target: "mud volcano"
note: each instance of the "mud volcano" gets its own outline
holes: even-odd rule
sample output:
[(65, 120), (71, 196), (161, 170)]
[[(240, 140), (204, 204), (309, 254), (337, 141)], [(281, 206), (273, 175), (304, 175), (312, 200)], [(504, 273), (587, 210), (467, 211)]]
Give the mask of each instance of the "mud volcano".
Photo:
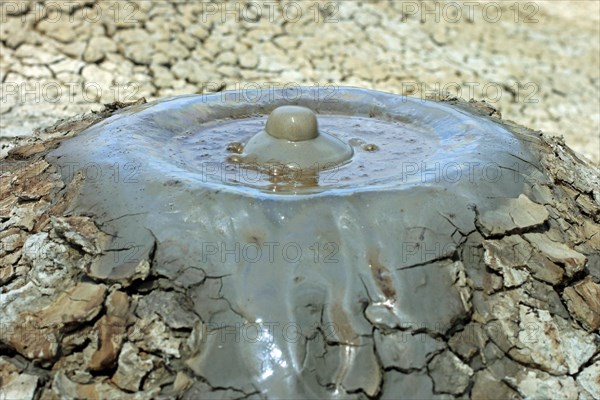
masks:
[[(65, 397), (178, 398), (480, 398), (537, 397), (592, 398), (600, 396), (600, 301), (599, 170), (581, 160), (559, 141), (499, 119), (495, 110), (484, 103), (467, 103), (453, 98), (440, 103), (359, 89), (341, 88), (331, 97), (320, 87), (284, 91), (230, 92), (169, 98), (67, 122), (44, 132), (51, 137), (12, 151), (4, 162), (1, 192), (3, 242), (1, 271), (3, 323), (11, 329), (1, 336), (8, 383), (26, 379), (35, 393)], [(39, 334), (34, 340), (13, 333), (35, 328)]]

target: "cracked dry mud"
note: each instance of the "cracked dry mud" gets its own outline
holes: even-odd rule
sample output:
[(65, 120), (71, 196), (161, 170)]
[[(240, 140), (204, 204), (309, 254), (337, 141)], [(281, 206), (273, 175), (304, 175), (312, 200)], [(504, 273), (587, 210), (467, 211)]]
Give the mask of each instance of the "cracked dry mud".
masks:
[[(408, 320), (393, 324), (369, 296), (355, 299), (370, 325), (358, 338), (316, 330), (306, 344), (322, 356), (306, 361), (306, 377), (333, 398), (474, 398), (538, 398), (590, 399), (600, 398), (600, 174), (597, 168), (578, 158), (562, 141), (500, 119), (489, 105), (448, 99), (447, 103), (505, 125), (524, 140), (538, 158), (540, 166), (524, 176), (526, 191), (518, 197), (505, 199), (484, 210), (474, 203), (472, 215), (444, 217), (455, 227), (456, 246), (449, 254), (396, 271), (406, 279), (420, 283), (397, 295), (419, 296), (431, 312), (420, 317), (421, 325)], [(113, 239), (107, 227), (88, 215), (74, 215), (71, 210), (87, 177), (77, 174), (67, 183), (47, 156), (60, 142), (101, 121), (126, 104), (116, 104), (103, 111), (66, 120), (43, 130), (25, 146), (13, 149), (3, 162), (0, 183), (0, 306), (2, 313), (0, 340), (0, 398), (99, 398), (143, 399), (154, 398), (266, 398), (253, 381), (231, 380), (224, 365), (214, 365), (216, 373), (207, 377), (198, 357), (207, 318), (199, 304), (211, 303), (214, 312), (235, 313), (222, 289), (226, 276), (212, 276), (192, 264), (169, 277), (156, 251), (165, 244), (155, 238), (137, 262), (105, 276), (93, 268), (106, 253), (107, 244)], [(361, 370), (335, 371), (340, 349), (352, 342), (357, 346)], [(373, 261), (381, 289), (396, 290), (387, 265)], [(127, 252), (130, 248), (123, 244), (111, 253)], [(312, 313), (310, 300), (301, 312)]]
[[(3, 100), (0, 109), (0, 155), (16, 144), (11, 139), (29, 136), (36, 127), (52, 125), (59, 118), (71, 117), (114, 101), (128, 101), (143, 97), (149, 100), (174, 95), (236, 89), (274, 86), (326, 84), (360, 87), (416, 96), (447, 90), (458, 97), (492, 101), (505, 117), (554, 135), (565, 135), (567, 144), (596, 163), (600, 162), (599, 118), (600, 78), (598, 66), (599, 6), (597, 1), (546, 0), (528, 1), (325, 1), (250, 1), (230, 0), (212, 5), (205, 1), (101, 1), (5, 0), (0, 8), (0, 80)], [(229, 11), (241, 9), (239, 17)], [(298, 6), (302, 17), (295, 19)]]

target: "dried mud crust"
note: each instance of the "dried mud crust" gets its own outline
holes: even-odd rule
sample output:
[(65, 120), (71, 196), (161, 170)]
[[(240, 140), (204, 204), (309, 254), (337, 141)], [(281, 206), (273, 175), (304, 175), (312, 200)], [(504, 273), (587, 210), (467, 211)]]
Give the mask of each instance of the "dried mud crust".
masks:
[(284, 87), (288, 84), (354, 86), (415, 96), (446, 90), (459, 97), (496, 100), (496, 107), (521, 124), (564, 136), (569, 145), (598, 164), (600, 160), (598, 101), (600, 90), (598, 67), (599, 7), (596, 1), (557, 1), (516, 2), (487, 0), (478, 2), (400, 1), (319, 1), (266, 3), (234, 0), (223, 2), (129, 0), (124, 2), (88, 0), (74, 4), (52, 0), (5, 1), (0, 9), (0, 82), (5, 86), (0, 107), (0, 154), (16, 144), (11, 140), (30, 136), (33, 128), (51, 125), (58, 119), (101, 108), (103, 103), (145, 97), (150, 100), (176, 95), (248, 88)]
[[(375, 372), (352, 388), (338, 387), (347, 398), (570, 398), (592, 399), (600, 397), (600, 210), (600, 174), (597, 168), (582, 160), (559, 140), (500, 119), (495, 109), (487, 104), (448, 99), (450, 104), (503, 123), (539, 154), (542, 175), (519, 172), (530, 184), (529, 192), (494, 209), (476, 212), (475, 230), (464, 233), (453, 255), (427, 264), (447, 263), (456, 270), (456, 281), (450, 284), (459, 288), (464, 311), (444, 333), (417, 327), (391, 330), (374, 326), (371, 339), (377, 356)], [(3, 162), (0, 180), (0, 307), (2, 314), (0, 344), (0, 397), (53, 399), (66, 398), (265, 398), (251, 383), (238, 387), (211, 387), (204, 378), (195, 375), (185, 362), (202, 329), (201, 319), (190, 306), (189, 291), (205, 279), (185, 289), (154, 273), (152, 249), (117, 283), (90, 278), (85, 271), (101, 254), (107, 236), (89, 215), (71, 215), (68, 209), (85, 177), (77, 175), (66, 187), (55, 167), (45, 161), (44, 156), (62, 140), (107, 117), (126, 104), (113, 104), (101, 112), (71, 119), (39, 132), (26, 146), (13, 149)]]

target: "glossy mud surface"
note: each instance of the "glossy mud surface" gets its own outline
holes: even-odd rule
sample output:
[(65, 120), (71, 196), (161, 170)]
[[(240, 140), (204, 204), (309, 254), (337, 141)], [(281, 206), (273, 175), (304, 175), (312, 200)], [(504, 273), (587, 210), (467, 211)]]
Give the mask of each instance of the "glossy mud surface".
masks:
[[(418, 125), (407, 126), (391, 121), (384, 121), (373, 118), (329, 115), (319, 115), (320, 129), (353, 146), (354, 153), (352, 159), (341, 165), (326, 163), (316, 163), (309, 169), (294, 169), (276, 162), (269, 164), (246, 163), (242, 157), (234, 158), (222, 143), (226, 141), (246, 143), (255, 133), (263, 129), (266, 123), (266, 115), (242, 120), (227, 120), (219, 121), (184, 138), (176, 138), (179, 154), (172, 154), (173, 158), (184, 163), (193, 175), (204, 176), (217, 165), (220, 173), (212, 176), (224, 184), (246, 186), (268, 192), (288, 193), (292, 192), (312, 192), (335, 189), (366, 187), (397, 182), (398, 172), (395, 166), (399, 161), (407, 163), (417, 163), (435, 153), (440, 141), (433, 131)], [(170, 160), (165, 158), (165, 162), (174, 162)]]
[[(226, 160), (240, 151), (243, 142), (264, 127), (265, 116), (278, 105), (289, 104), (283, 91), (254, 103), (223, 101), (222, 97), (185, 96), (152, 103), (116, 115), (69, 140), (50, 154), (48, 160), (61, 168), (65, 182), (73, 178), (74, 170), (87, 175), (72, 214), (92, 215), (112, 240), (104, 250), (104, 256), (87, 269), (88, 276), (106, 282), (127, 282), (140, 265), (118, 254), (149, 254), (152, 273), (170, 280), (190, 299), (191, 308), (201, 322), (185, 364), (212, 387), (233, 388), (246, 393), (249, 385), (272, 398), (344, 398), (378, 394), (385, 373), (379, 361), (395, 344), (377, 335), (401, 331), (406, 324), (423, 324), (432, 341), (469, 315), (468, 291), (459, 278), (464, 275), (464, 265), (454, 257), (456, 249), (475, 228), (476, 215), (522, 193), (524, 184), (520, 171), (536, 172), (535, 162), (516, 136), (493, 122), (444, 105), (358, 89), (344, 89), (335, 103), (316, 102), (311, 92), (294, 102), (316, 110), (322, 129), (352, 143), (356, 156), (346, 165), (320, 172), (311, 185), (287, 181), (273, 182), (272, 178), (242, 179), (240, 170), (251, 174), (257, 171)], [(89, 175), (91, 165), (103, 174)], [(235, 168), (224, 176), (221, 166)], [(337, 181), (325, 181), (334, 171)]]

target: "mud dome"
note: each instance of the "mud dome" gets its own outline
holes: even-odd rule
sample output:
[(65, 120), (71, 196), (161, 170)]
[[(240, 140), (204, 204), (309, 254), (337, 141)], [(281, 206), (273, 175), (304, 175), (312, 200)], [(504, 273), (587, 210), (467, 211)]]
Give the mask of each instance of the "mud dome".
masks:
[[(62, 398), (230, 398), (598, 398), (600, 303), (600, 174), (558, 141), (498, 118), (487, 104), (449, 99), (440, 104), (357, 89), (345, 89), (331, 103), (307, 88), (302, 93), (262, 92), (246, 103), (238, 93), (173, 98), (68, 120), (42, 132), (49, 139), (13, 150), (3, 164), (0, 186), (0, 307), (3, 311), (0, 351), (0, 397), (55, 399)], [(309, 177), (275, 173), (268, 167), (244, 164), (245, 143), (265, 126), (266, 118), (277, 107), (293, 103), (315, 110), (321, 130), (352, 146), (352, 157), (336, 166), (328, 165)]]
[[(298, 93), (280, 91), (251, 97), (257, 102), (244, 102), (240, 93), (178, 97), (140, 106), (112, 117), (68, 141), (49, 154), (48, 161), (59, 166), (67, 183), (81, 165), (88, 176), (72, 213), (91, 215), (113, 239), (104, 250), (106, 255), (89, 268), (90, 277), (117, 282), (131, 278), (137, 266), (130, 257), (153, 252), (153, 271), (189, 289), (195, 308), (208, 330), (186, 364), (214, 387), (241, 387), (254, 381), (261, 392), (274, 397), (344, 397), (355, 391), (376, 394), (383, 376), (376, 359), (386, 357), (393, 345), (383, 338), (376, 343), (372, 333), (416, 324), (435, 335), (443, 335), (458, 321), (468, 318), (469, 291), (454, 283), (464, 275), (464, 266), (450, 257), (474, 226), (475, 215), (524, 193), (524, 178), (518, 171), (533, 172), (534, 162), (514, 135), (494, 123), (458, 111), (446, 105), (356, 89), (343, 89), (332, 101), (316, 101), (319, 89), (305, 88)], [(262, 128), (269, 112), (283, 104), (303, 105), (317, 111), (321, 127), (345, 142), (375, 144), (379, 151), (367, 151), (358, 146), (352, 161), (334, 169), (337, 181), (331, 182), (331, 168), (320, 173), (314, 185), (306, 187), (283, 182), (283, 191), (277, 189), (277, 183), (239, 179), (244, 168), (228, 162), (228, 142), (245, 142)], [(251, 323), (256, 328), (255, 340), (241, 340), (235, 332)], [(535, 216), (525, 216), (526, 223), (543, 223)]]

